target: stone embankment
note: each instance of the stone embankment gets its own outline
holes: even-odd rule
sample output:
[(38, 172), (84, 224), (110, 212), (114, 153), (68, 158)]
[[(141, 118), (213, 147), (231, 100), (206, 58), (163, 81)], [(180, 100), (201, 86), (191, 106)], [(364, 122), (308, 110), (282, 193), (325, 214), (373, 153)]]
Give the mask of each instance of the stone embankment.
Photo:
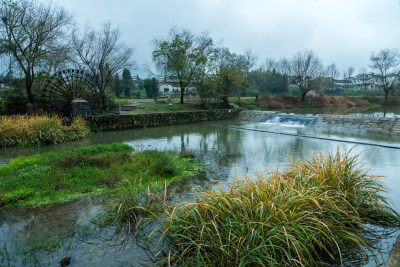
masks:
[(248, 110), (244, 110), (239, 114), (238, 118), (239, 120), (247, 122), (258, 122), (267, 117), (270, 115), (277, 113), (278, 112), (270, 111), (264, 111)]
[(320, 115), (320, 122), (327, 123), (328, 125), (332, 125), (336, 127), (340, 126), (346, 128), (354, 130), (362, 130), (367, 132), (385, 134), (389, 134), (400, 135), (400, 118), (373, 117), (363, 116), (341, 115)]
[(88, 122), (92, 131), (97, 132), (102, 131), (115, 130), (139, 128), (172, 125), (191, 123), (198, 122), (229, 119), (232, 118), (240, 113), (242, 109), (222, 109), (220, 110), (205, 110), (186, 112), (157, 113), (145, 114), (117, 115), (90, 117), (86, 119)]

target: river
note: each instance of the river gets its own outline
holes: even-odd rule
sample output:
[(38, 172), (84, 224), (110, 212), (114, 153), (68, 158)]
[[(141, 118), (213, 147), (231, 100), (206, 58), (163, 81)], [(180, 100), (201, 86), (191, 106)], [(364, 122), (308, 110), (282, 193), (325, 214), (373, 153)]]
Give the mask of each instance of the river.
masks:
[[(85, 145), (102, 144), (116, 142), (123, 142), (132, 146), (137, 150), (155, 149), (180, 151), (184, 149), (194, 151), (195, 159), (205, 164), (207, 180), (195, 182), (202, 186), (208, 185), (223, 188), (223, 182), (245, 175), (253, 176), (264, 171), (276, 167), (283, 169), (289, 162), (289, 156), (307, 158), (313, 151), (332, 152), (339, 148), (342, 152), (351, 150), (351, 154), (360, 154), (359, 162), (373, 174), (382, 175), (382, 183), (391, 190), (386, 194), (398, 211), (400, 206), (400, 180), (399, 176), (400, 156), (400, 136), (376, 135), (348, 130), (330, 129), (317, 123), (305, 123), (301, 117), (285, 123), (274, 121), (254, 122), (235, 120), (164, 127), (97, 133), (83, 140), (65, 144), (34, 148), (4, 148), (0, 150), (0, 164), (6, 164), (12, 158)], [(18, 208), (0, 211), (0, 246), (10, 251), (27, 246), (35, 236), (51, 237), (56, 234), (62, 236), (74, 235), (68, 229), (87, 213), (89, 218), (95, 214), (99, 208), (99, 204), (88, 200), (81, 200), (70, 203), (45, 206), (37, 208)], [(114, 246), (115, 242), (104, 240), (104, 235), (90, 236), (81, 233), (76, 239), (76, 245), (66, 249), (61, 249), (56, 253), (41, 255), (40, 264), (57, 265), (58, 261), (67, 256), (72, 256), (71, 266), (107, 266), (111, 265), (115, 266), (149, 264), (149, 252), (131, 240), (122, 246)], [(381, 260), (385, 262), (396, 237), (382, 238), (383, 252)], [(23, 257), (13, 255), (15, 264), (22, 264)], [(374, 266), (375, 262), (371, 259), (365, 266)], [(81, 224), (89, 221), (85, 219)]]

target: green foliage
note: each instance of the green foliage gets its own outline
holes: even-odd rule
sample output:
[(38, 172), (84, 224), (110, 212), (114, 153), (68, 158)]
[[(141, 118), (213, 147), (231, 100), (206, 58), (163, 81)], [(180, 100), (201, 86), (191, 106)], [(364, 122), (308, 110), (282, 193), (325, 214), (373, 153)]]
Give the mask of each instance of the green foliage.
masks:
[(114, 75), (112, 81), (111, 89), (115, 94), (115, 95), (118, 99), (121, 95), (122, 91), (122, 83), (119, 77), (118, 73)]
[(130, 97), (132, 92), (134, 89), (134, 85), (133, 80), (131, 74), (129, 70), (125, 68), (123, 71), (122, 76), (121, 86), (124, 93), (125, 97)]
[(400, 216), (388, 203), (382, 195), (386, 190), (375, 176), (370, 175), (364, 170), (358, 167), (356, 159), (347, 153), (341, 154), (339, 152), (327, 155), (315, 154), (308, 160), (293, 159), (292, 163), (287, 170), (268, 172), (254, 179), (246, 177), (227, 184), (228, 189), (224, 191), (216, 190), (202, 190), (193, 201), (171, 207), (166, 219), (166, 224), (163, 234), (171, 249), (171, 253), (166, 261), (185, 266), (286, 266), (316, 266), (331, 260), (342, 260), (342, 256), (347, 253), (361, 258), (366, 257), (366, 251), (372, 251), (373, 238), (379, 238), (371, 225), (377, 225), (391, 229), (400, 227)]
[(214, 46), (213, 41), (207, 34), (203, 34), (195, 36), (190, 32), (186, 30), (178, 31), (178, 28), (171, 28), (167, 39), (158, 39), (154, 40), (155, 49), (152, 54), (153, 60), (158, 69), (162, 71), (165, 75), (178, 80), (181, 88), (181, 98), (180, 103), (183, 104), (184, 90), (191, 85), (192, 82), (203, 76), (209, 60), (214, 51)]
[(285, 75), (275, 71), (275, 68), (272, 71), (268, 70), (258, 69), (249, 72), (246, 79), (244, 86), (250, 89), (249, 92), (252, 95), (259, 95), (257, 96), (268, 94), (273, 94), (288, 93), (288, 80), (287, 75)]
[(45, 115), (43, 116), (28, 117), (22, 116), (4, 117), (0, 117), (0, 146), (4, 147), (9, 146), (39, 146), (49, 144), (54, 144), (66, 142), (86, 137), (90, 134), (90, 131), (86, 124), (85, 120), (80, 117), (75, 117), (70, 125), (63, 125), (62, 120), (58, 117)]
[(144, 87), (146, 92), (146, 96), (149, 98), (156, 98), (159, 94), (159, 84), (157, 79), (156, 78), (153, 78), (149, 79), (145, 79), (144, 82)]
[(15, 205), (21, 206), (63, 202), (84, 196), (104, 192), (119, 195), (126, 191), (130, 186), (134, 186), (138, 191), (145, 192), (147, 187), (151, 186), (155, 189), (162, 187), (176, 181), (180, 181), (189, 177), (194, 177), (201, 166), (187, 158), (181, 158), (178, 154), (171, 152), (145, 151), (133, 154), (133, 148), (128, 145), (115, 143), (108, 145), (89, 146), (63, 151), (46, 153), (29, 157), (21, 157), (14, 159), (7, 165), (0, 167), (0, 206)]
[(116, 99), (117, 99), (114, 91), (108, 90), (108, 89), (104, 91), (105, 104), (107, 105), (111, 105), (116, 103)]
[(139, 90), (143, 90), (144, 88), (144, 83), (143, 79), (141, 79), (137, 74), (137, 80), (138, 88)]
[(28, 101), (27, 95), (26, 94), (26, 90), (22, 87), (11, 87), (6, 89), (0, 90), (0, 115), (22, 114), (26, 113), (26, 105)]

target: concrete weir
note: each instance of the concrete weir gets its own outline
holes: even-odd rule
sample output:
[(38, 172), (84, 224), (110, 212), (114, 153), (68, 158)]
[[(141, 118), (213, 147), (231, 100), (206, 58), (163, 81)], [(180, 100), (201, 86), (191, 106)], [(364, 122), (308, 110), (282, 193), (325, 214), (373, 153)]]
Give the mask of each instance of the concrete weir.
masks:
[(389, 257), (386, 267), (396, 267), (400, 266), (400, 235), (399, 235), (394, 245), (393, 246), (392, 250)]
[(320, 121), (326, 123), (330, 125), (340, 126), (346, 128), (365, 130), (366, 132), (386, 134), (400, 135), (400, 119), (398, 118), (375, 117), (344, 115), (319, 115)]
[[(374, 117), (346, 115), (332, 115), (320, 114), (313, 117), (318, 117), (316, 121), (316, 126), (321, 127), (325, 127), (347, 129), (353, 131), (362, 131), (370, 133), (400, 135), (400, 118)], [(243, 121), (256, 122), (264, 121), (273, 118), (275, 119), (280, 116), (283, 117), (291, 115), (302, 116), (299, 114), (282, 113), (270, 111), (261, 111), (245, 110), (239, 115), (239, 119)], [(312, 116), (311, 114), (303, 114), (303, 117)]]

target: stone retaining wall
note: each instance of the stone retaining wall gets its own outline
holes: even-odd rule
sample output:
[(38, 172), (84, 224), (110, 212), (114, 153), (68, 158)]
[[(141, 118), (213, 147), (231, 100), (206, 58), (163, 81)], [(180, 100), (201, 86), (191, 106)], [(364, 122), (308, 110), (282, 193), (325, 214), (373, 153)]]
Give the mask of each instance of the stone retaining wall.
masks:
[(400, 135), (400, 119), (398, 118), (375, 117), (361, 116), (339, 115), (320, 115), (320, 121), (328, 124), (329, 125), (340, 126), (346, 128), (363, 130), (368, 132), (375, 133), (379, 133)]
[(229, 119), (237, 115), (241, 112), (241, 109), (225, 109), (221, 110), (206, 110), (187, 112), (161, 113), (143, 114), (121, 115), (99, 116), (98, 117), (94, 116), (86, 119), (90, 126), (91, 130), (96, 132), (101, 131), (127, 129), (160, 126), (182, 124), (206, 121)]

